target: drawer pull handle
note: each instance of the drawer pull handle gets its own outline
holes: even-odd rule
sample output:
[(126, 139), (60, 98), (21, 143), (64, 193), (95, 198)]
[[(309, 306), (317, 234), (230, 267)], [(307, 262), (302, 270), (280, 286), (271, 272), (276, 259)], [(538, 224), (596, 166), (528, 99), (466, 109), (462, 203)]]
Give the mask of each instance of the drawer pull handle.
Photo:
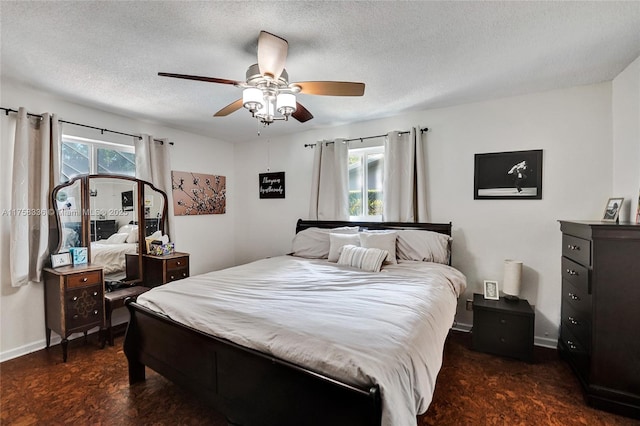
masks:
[(95, 315), (99, 314), (98, 313), (98, 310), (94, 310), (93, 313)]
[(574, 276), (580, 275), (577, 272), (577, 271), (570, 269), (566, 269), (567, 274)]
[(170, 276), (170, 280), (174, 280), (176, 278), (174, 276)]
[(505, 338), (504, 337), (500, 337), (500, 339), (499, 339), (501, 343), (505, 343)]
[(576, 300), (577, 301), (581, 300), (576, 294), (569, 292), (568, 295), (572, 300)]
[(95, 298), (98, 294), (98, 292), (96, 291), (94, 291), (93, 295)]
[(507, 320), (502, 318), (501, 318), (499, 322), (501, 323), (499, 324), (506, 324), (507, 322)]
[(180, 266), (181, 264), (180, 260), (179, 262), (178, 260), (176, 263), (177, 266)]
[(569, 244), (567, 247), (569, 247), (567, 248), (574, 251), (578, 251), (580, 250), (580, 246), (574, 245)]
[(183, 272), (182, 275), (183, 277), (187, 277), (187, 273), (185, 272)]
[(75, 302), (79, 299), (77, 298), (79, 297), (75, 296), (73, 298), (72, 296), (72, 301)]
[(80, 281), (85, 282), (89, 281), (88, 280), (88, 279), (89, 278), (85, 277)]
[(76, 320), (74, 319), (78, 319), (78, 314), (74, 314), (76, 315), (73, 315), (73, 319)]
[(570, 349), (573, 350), (577, 349), (577, 347), (571, 340), (567, 340), (567, 344)]
[(572, 317), (570, 316), (567, 318), (569, 322), (573, 325), (580, 325), (579, 321), (576, 320)]

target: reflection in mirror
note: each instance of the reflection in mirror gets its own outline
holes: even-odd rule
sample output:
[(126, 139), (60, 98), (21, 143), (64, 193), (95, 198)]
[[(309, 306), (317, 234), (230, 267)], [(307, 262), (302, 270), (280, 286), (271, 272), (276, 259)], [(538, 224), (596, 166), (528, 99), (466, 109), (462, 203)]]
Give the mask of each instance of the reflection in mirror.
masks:
[(82, 225), (81, 184), (80, 180), (75, 180), (71, 185), (57, 188), (53, 195), (55, 202), (60, 224), (59, 241), (58, 253), (68, 251), (70, 247), (82, 246)]
[(138, 186), (137, 181), (131, 180), (107, 177), (96, 177), (90, 176), (89, 183), (90, 215), (89, 219), (91, 247), (91, 264), (102, 266), (106, 281), (119, 281), (126, 279), (126, 255), (131, 254), (135, 255), (138, 251)]
[(150, 185), (146, 184), (144, 186), (144, 198), (143, 203), (144, 207), (145, 229), (145, 237), (149, 237), (158, 231), (164, 232), (165, 228), (163, 222), (163, 214), (166, 207), (164, 194), (154, 189)]

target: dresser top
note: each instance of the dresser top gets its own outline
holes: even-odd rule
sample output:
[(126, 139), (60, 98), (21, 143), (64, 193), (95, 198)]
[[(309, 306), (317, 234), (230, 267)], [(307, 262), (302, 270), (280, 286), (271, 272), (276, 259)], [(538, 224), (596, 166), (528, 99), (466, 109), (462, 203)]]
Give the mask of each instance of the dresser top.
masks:
[(99, 270), (103, 270), (103, 267), (99, 265), (85, 264), (80, 265), (68, 265), (55, 268), (47, 267), (42, 270), (59, 275), (65, 275), (75, 273), (87, 272)]

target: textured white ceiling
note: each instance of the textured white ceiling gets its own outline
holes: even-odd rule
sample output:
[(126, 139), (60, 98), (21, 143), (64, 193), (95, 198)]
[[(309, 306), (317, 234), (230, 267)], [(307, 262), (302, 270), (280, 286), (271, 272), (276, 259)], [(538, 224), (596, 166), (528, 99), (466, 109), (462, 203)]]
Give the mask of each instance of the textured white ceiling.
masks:
[(304, 124), (294, 121), (273, 123), (269, 132), (272, 136), (320, 127), (395, 115), (399, 113), (611, 80), (640, 54), (640, 2), (194, 2), (11, 2), (0, 1), (1, 39), (0, 63), (3, 80), (54, 93), (73, 102), (229, 141), (254, 140), (258, 124), (244, 109), (224, 118), (212, 118), (213, 113), (242, 96), (241, 90), (232, 86), (159, 77), (158, 71), (243, 80), (247, 66), (256, 62), (257, 39), (260, 29), (272, 32), (290, 41), (286, 67), (291, 81), (320, 80), (360, 81), (366, 83), (365, 96), (353, 98), (300, 95), (298, 99), (316, 117)]

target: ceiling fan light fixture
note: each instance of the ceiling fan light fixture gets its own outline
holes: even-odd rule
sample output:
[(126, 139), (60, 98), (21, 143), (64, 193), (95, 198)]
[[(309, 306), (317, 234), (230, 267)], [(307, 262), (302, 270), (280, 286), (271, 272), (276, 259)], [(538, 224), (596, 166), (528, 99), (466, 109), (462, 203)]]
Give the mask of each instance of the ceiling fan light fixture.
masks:
[(277, 96), (276, 107), (277, 111), (284, 116), (287, 117), (296, 111), (297, 107), (296, 106), (296, 99), (295, 95), (288, 93), (279, 93)]
[(250, 87), (243, 90), (243, 106), (247, 109), (253, 113), (259, 110), (263, 107), (265, 102), (263, 92), (259, 89), (254, 87)]

